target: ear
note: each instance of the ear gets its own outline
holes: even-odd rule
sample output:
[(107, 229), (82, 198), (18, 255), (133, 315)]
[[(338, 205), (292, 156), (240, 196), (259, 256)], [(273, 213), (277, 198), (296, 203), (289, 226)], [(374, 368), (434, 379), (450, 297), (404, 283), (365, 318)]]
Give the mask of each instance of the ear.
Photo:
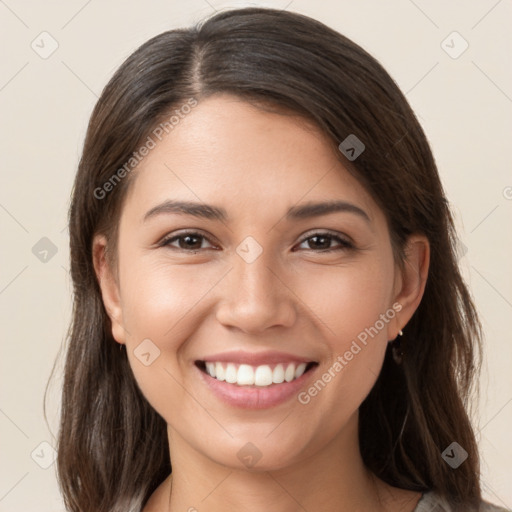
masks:
[(126, 343), (126, 332), (124, 327), (119, 287), (116, 277), (106, 257), (107, 241), (105, 235), (95, 235), (93, 239), (92, 253), (93, 255), (93, 262), (96, 275), (101, 291), (104, 306), (111, 321), (113, 338), (119, 343), (122, 344)]
[(407, 241), (404, 251), (404, 260), (402, 265), (397, 265), (395, 284), (395, 293), (393, 309), (397, 312), (393, 322), (389, 324), (388, 340), (394, 340), (398, 335), (400, 330), (404, 328), (411, 318), (419, 305), (423, 296), (428, 275), (430, 256), (430, 245), (427, 238), (423, 235), (411, 235)]

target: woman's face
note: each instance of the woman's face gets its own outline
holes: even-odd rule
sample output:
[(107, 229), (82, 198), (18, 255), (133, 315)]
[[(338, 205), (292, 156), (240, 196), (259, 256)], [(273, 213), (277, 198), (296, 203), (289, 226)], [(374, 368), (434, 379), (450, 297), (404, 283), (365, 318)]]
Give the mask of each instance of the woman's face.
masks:
[[(322, 451), (354, 429), (358, 408), (372, 387), (380, 371), (387, 343), (409, 319), (423, 290), (395, 265), (386, 218), (367, 192), (341, 164), (335, 150), (316, 128), (301, 118), (261, 111), (233, 96), (218, 95), (198, 103), (142, 161), (124, 204), (119, 226), (117, 283), (108, 278), (108, 270), (98, 262), (104, 301), (111, 316), (115, 340), (126, 345), (129, 362), (142, 393), (168, 424), (171, 446), (184, 445), (212, 461), (232, 467), (281, 468)], [(102, 248), (103, 236), (95, 239), (95, 255)]]

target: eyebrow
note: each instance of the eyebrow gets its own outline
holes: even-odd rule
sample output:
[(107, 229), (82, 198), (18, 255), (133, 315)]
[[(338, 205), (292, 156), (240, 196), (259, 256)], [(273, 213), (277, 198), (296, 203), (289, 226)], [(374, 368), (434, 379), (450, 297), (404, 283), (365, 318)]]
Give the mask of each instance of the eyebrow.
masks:
[[(164, 214), (174, 214), (187, 215), (211, 220), (228, 221), (228, 215), (224, 208), (206, 204), (186, 201), (167, 200), (150, 209), (143, 217), (143, 223), (156, 216)], [(369, 215), (361, 208), (351, 203), (344, 201), (330, 201), (326, 202), (311, 202), (289, 208), (285, 216), (286, 220), (296, 220), (317, 217), (333, 213), (344, 212), (356, 214), (368, 222), (370, 222)]]

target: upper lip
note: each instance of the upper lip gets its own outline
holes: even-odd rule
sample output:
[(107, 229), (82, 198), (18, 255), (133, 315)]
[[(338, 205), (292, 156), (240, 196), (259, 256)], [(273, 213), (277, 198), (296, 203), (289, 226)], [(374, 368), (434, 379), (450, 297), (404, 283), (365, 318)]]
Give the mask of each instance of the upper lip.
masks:
[(219, 353), (207, 356), (199, 360), (201, 361), (208, 362), (222, 362), (240, 364), (247, 364), (253, 366), (257, 366), (267, 364), (271, 364), (288, 363), (292, 362), (297, 363), (302, 363), (317, 362), (312, 359), (288, 353), (276, 351), (271, 351), (249, 352), (239, 350), (237, 351), (232, 351)]

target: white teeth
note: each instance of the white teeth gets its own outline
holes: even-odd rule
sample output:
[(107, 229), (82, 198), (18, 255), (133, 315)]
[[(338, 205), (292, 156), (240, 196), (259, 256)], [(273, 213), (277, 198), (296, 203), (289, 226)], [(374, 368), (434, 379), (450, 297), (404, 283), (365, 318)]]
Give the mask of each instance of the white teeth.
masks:
[(298, 378), (304, 374), (307, 364), (303, 363), (298, 364), (292, 363), (284, 364), (277, 364), (272, 371), (271, 365), (262, 365), (255, 367), (245, 364), (237, 365), (233, 363), (207, 362), (205, 364), (207, 374), (220, 381), (224, 381), (241, 386), (254, 386), (264, 387), (273, 384), (280, 384), (284, 382), (290, 382)]
[(231, 383), (236, 383), (237, 379), (237, 370), (234, 364), (230, 363), (227, 365), (225, 377), (226, 382)]
[(206, 362), (206, 367), (207, 371), (210, 376), (215, 377), (215, 363), (210, 362)]
[(294, 379), (295, 375), (295, 366), (293, 363), (289, 363), (286, 369), (285, 374), (285, 378), (286, 382), (290, 382)]
[(256, 386), (267, 386), (272, 384), (272, 372), (271, 367), (267, 365), (257, 366), (254, 377), (254, 382)]
[(278, 384), (283, 382), (285, 377), (285, 374), (284, 369), (282, 364), (278, 364), (274, 369), (272, 377), (272, 381)]
[(297, 378), (299, 378), (304, 372), (306, 367), (306, 363), (302, 363), (298, 365), (295, 371), (294, 377)]
[(249, 365), (243, 364), (239, 366), (237, 376), (237, 385), (253, 385), (255, 382), (255, 377), (253, 368)]
[(215, 372), (212, 376), (221, 381), (224, 381), (225, 379), (225, 370), (221, 363), (214, 363), (215, 367)]

